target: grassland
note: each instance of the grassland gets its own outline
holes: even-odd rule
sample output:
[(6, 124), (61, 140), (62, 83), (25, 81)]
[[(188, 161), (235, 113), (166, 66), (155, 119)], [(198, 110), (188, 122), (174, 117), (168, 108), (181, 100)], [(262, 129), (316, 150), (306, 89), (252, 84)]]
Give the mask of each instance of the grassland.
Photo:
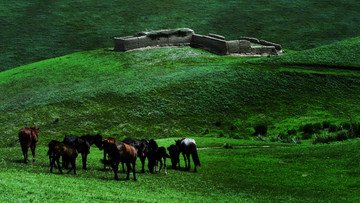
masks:
[(240, 36), (249, 36), (267, 40), (282, 44), (286, 48), (297, 50), (302, 50), (321, 46), (352, 37), (356, 37), (360, 32), (359, 24), (360, 20), (358, 13), (360, 7), (357, 0), (340, 0), (335, 2), (328, 0), (321, 0), (314, 2), (302, 0), (291, 1), (287, 0), (267, 2), (259, 1), (255, 2), (250, 0), (232, 1), (211, 0), (200, 2), (195, 2), (186, 0), (170, 1), (119, 0), (121, 1), (105, 0), (100, 2), (95, 0), (82, 0), (47, 2), (36, 0), (30, 2), (25, 0), (9, 0), (0, 2), (0, 71), (43, 60), (82, 51), (97, 49), (112, 46), (112, 37), (131, 35), (139, 31), (182, 27), (190, 27), (200, 34), (215, 33), (223, 35), (230, 39), (236, 39)]
[(320, 68), (306, 69), (260, 66), (244, 63), (248, 58), (216, 56), (205, 51), (184, 47), (175, 49), (167, 48), (121, 53), (117, 53), (104, 49), (77, 53), (24, 66), (0, 73), (0, 88), (2, 92), (0, 103), (0, 128), (6, 139), (1, 140), (1, 146), (17, 146), (17, 130), (22, 126), (36, 125), (40, 127), (42, 136), (40, 145), (44, 145), (52, 139), (62, 139), (65, 134), (73, 134), (100, 133), (106, 136), (113, 136), (118, 139), (128, 136), (151, 138), (157, 138), (201, 135), (206, 131), (210, 132), (205, 136), (221, 136), (239, 138), (247, 138), (253, 131), (253, 127), (259, 123), (266, 123), (269, 127), (269, 134), (274, 135), (292, 129), (297, 129), (303, 124), (321, 122), (327, 120), (336, 124), (347, 121), (351, 118), (356, 120), (360, 109), (357, 105), (359, 88), (359, 72), (341, 70), (341, 74), (335, 70), (324, 70)]
[[(138, 181), (124, 181), (125, 174), (120, 173), (120, 181), (114, 181), (112, 171), (103, 171), (99, 160), (103, 153), (96, 148), (92, 148), (88, 160), (89, 171), (79, 169), (77, 175), (70, 174), (60, 175), (57, 170), (50, 174), (46, 152), (46, 147), (38, 147), (37, 163), (23, 164), (20, 147), (0, 148), (2, 156), (0, 163), (0, 176), (1, 202), (60, 201), (79, 201), (83, 202), (118, 201), (125, 202), (130, 201), (153, 202), (182, 202), (186, 201), (195, 202), (207, 202), (211, 201), (228, 202), (262, 202), (266, 201), (277, 202), (359, 202), (359, 173), (360, 175), (358, 150), (360, 143), (359, 139), (327, 145), (287, 145), (276, 148), (212, 149), (199, 150), (199, 156), (202, 164), (197, 173), (179, 170), (168, 170), (168, 174), (137, 173)], [(225, 142), (235, 145), (259, 144), (255, 142), (221, 138), (207, 138), (197, 137), (198, 147), (220, 146)], [(167, 146), (173, 142), (175, 138), (157, 140), (160, 145)], [(81, 158), (77, 158), (77, 167), (81, 168)], [(140, 171), (139, 161), (136, 170)], [(181, 165), (185, 166), (182, 158)]]

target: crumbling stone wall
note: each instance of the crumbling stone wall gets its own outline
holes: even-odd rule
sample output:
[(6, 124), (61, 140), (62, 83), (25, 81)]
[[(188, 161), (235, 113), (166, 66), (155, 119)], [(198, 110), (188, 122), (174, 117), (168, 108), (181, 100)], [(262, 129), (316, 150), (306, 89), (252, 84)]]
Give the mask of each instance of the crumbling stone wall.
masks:
[(114, 45), (115, 43), (114, 51), (127, 51), (135, 49), (147, 47), (164, 46), (186, 46), (190, 45), (191, 40), (194, 33), (193, 30), (186, 28), (181, 28), (183, 29), (166, 30), (147, 32), (140, 32), (133, 36), (119, 37), (114, 37)]
[[(119, 37), (114, 37), (114, 51), (127, 51), (135, 49), (147, 47), (172, 46), (189, 46), (203, 49), (221, 55), (237, 54), (250, 55), (276, 55), (284, 53), (280, 44), (278, 44), (250, 37), (241, 37), (237, 40), (226, 41), (224, 36), (210, 33), (208, 36), (195, 34), (193, 30), (188, 28), (181, 28), (179, 29), (164, 30), (145, 32), (140, 32), (133, 36)], [(257, 46), (252, 46), (251, 42), (257, 44)]]
[(227, 53), (227, 46), (226, 41), (221, 39), (212, 37), (210, 36), (206, 36), (194, 34), (191, 41), (191, 46), (196, 48), (200, 48), (217, 54), (222, 55), (226, 55)]

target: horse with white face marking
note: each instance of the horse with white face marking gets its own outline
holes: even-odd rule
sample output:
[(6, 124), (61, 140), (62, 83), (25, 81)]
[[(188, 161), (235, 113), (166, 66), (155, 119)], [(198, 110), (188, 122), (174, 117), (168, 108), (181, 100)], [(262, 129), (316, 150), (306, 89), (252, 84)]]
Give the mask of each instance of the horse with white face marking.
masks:
[(200, 161), (198, 156), (197, 151), (196, 143), (194, 139), (187, 138), (183, 138), (180, 140), (176, 140), (175, 142), (183, 156), (184, 157), (185, 165), (186, 170), (190, 170), (190, 155), (191, 155), (195, 166), (194, 170), (196, 173), (197, 169), (197, 166), (200, 166)]

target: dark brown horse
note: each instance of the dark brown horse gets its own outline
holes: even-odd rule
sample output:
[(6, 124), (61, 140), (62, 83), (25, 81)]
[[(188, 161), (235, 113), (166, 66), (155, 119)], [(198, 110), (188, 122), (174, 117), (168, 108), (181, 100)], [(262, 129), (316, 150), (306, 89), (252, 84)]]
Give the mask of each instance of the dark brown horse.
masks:
[(18, 134), (24, 158), (25, 163), (28, 163), (28, 148), (30, 147), (32, 152), (33, 158), (33, 162), (35, 162), (35, 154), (36, 144), (38, 140), (38, 134), (39, 128), (37, 127), (25, 127), (21, 128)]
[[(145, 169), (144, 169), (146, 157), (148, 156), (149, 148), (149, 143), (144, 139), (139, 140), (134, 138), (128, 137), (121, 141), (127, 144), (129, 144), (137, 148), (138, 152), (138, 156), (142, 164), (142, 167), (141, 172), (144, 173), (145, 171)], [(124, 171), (124, 167), (123, 165), (123, 169)]]
[(49, 159), (51, 160), (50, 165), (50, 171), (52, 174), (53, 167), (55, 164), (55, 160), (56, 162), (59, 170), (61, 174), (63, 174), (59, 161), (61, 156), (69, 161), (70, 161), (72, 167), (70, 169), (67, 173), (70, 173), (72, 169), (73, 171), (74, 169), (74, 174), (76, 174), (76, 159), (78, 155), (78, 151), (77, 150), (74, 146), (67, 144), (61, 143), (63, 142), (59, 142), (52, 140), (49, 144), (49, 152), (48, 150)]
[(187, 170), (190, 170), (190, 155), (192, 155), (193, 161), (195, 166), (194, 170), (196, 173), (197, 169), (197, 166), (200, 166), (200, 161), (197, 153), (197, 149), (196, 144), (194, 139), (184, 138), (180, 139), (182, 140), (176, 140), (176, 147), (177, 145), (184, 158), (186, 171)]
[[(108, 155), (107, 149), (108, 149), (107, 145), (109, 144), (113, 144), (117, 141), (115, 139), (111, 137), (107, 137), (103, 142), (102, 140), (102, 146), (101, 150), (102, 148), (104, 152), (104, 159), (102, 160), (107, 160), (106, 157), (107, 153)], [(106, 165), (104, 161), (104, 170), (106, 169)]]
[(111, 166), (114, 172), (115, 179), (118, 180), (118, 174), (117, 176), (118, 166), (120, 162), (122, 162), (126, 164), (127, 168), (127, 175), (126, 179), (129, 180), (129, 176), (131, 168), (132, 168), (134, 181), (136, 181), (135, 168), (137, 156), (137, 149), (134, 147), (125, 143), (121, 142), (117, 142), (114, 144), (107, 144), (106, 149), (109, 155), (109, 160), (102, 160), (102, 162), (106, 164)]

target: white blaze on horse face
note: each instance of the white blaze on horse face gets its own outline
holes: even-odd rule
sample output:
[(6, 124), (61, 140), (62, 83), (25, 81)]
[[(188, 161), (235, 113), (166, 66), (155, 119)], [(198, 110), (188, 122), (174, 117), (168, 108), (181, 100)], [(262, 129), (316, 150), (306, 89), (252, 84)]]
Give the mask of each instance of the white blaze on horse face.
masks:
[(182, 141), (185, 145), (188, 145), (192, 143), (196, 144), (195, 140), (193, 139), (187, 138)]

